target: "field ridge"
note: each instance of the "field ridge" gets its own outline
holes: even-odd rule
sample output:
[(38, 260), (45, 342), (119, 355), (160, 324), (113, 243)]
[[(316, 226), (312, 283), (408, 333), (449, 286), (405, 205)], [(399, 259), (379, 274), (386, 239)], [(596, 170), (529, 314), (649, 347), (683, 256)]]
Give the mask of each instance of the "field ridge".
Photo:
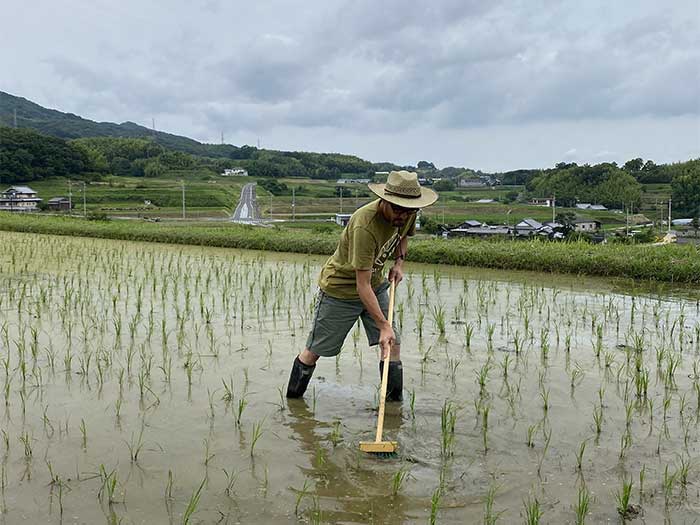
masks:
[[(422, 239), (410, 242), (407, 260), (415, 262), (569, 274), (577, 274), (682, 283), (700, 283), (700, 248), (693, 245), (650, 246), (646, 245), (594, 245), (584, 242), (551, 242), (540, 240), (518, 241), (502, 241)], [(19, 232), (219, 247), (284, 252), (329, 255), (334, 251), (339, 234), (305, 230), (291, 231), (277, 227), (268, 228), (229, 224), (159, 224), (131, 221), (98, 221), (72, 217), (12, 215), (8, 213), (0, 213), (0, 230)]]

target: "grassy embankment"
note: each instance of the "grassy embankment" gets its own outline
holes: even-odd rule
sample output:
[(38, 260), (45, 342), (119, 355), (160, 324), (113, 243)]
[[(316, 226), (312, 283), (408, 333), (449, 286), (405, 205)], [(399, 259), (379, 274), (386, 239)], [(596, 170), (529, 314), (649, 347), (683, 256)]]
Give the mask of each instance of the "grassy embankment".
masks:
[[(592, 245), (585, 243), (554, 243), (543, 241), (492, 241), (427, 239), (412, 241), (408, 259), (416, 262), (575, 274), (581, 274), (673, 282), (700, 283), (700, 251), (698, 247), (687, 245), (673, 245), (657, 247), (634, 245)], [(253, 227), (226, 223), (213, 225), (200, 223), (160, 224), (126, 221), (90, 221), (76, 218), (0, 213), (0, 230), (129, 240), (304, 253), (329, 254), (334, 250), (338, 236), (337, 232)]]

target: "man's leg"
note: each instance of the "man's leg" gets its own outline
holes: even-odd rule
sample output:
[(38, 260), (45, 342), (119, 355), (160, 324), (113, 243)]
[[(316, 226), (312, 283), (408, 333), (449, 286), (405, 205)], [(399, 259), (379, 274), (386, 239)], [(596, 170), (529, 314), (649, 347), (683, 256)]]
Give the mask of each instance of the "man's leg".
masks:
[[(403, 376), (402, 363), (400, 357), (400, 344), (394, 344), (391, 349), (388, 376), (386, 400), (391, 401), (402, 401), (403, 385)], [(383, 376), (384, 360), (380, 357), (379, 367), (380, 375), (380, 380)]]
[(302, 396), (306, 390), (315, 368), (315, 364), (320, 356), (317, 355), (306, 348), (295, 358), (291, 371), (286, 394), (286, 398), (298, 398)]
[(305, 393), (319, 357), (325, 356), (332, 357), (339, 353), (345, 338), (359, 316), (363, 308), (361, 301), (349, 301), (332, 298), (320, 291), (318, 297), (310, 333), (303, 351), (295, 358), (290, 376), (287, 391), (287, 398), (299, 398)]

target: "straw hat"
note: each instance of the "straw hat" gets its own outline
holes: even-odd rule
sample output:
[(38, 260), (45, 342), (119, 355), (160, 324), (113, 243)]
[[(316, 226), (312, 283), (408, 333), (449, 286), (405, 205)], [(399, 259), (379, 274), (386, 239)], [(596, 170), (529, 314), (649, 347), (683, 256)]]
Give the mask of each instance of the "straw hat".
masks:
[(382, 199), (400, 206), (407, 208), (422, 208), (433, 204), (438, 199), (438, 195), (433, 190), (421, 187), (418, 182), (417, 173), (403, 170), (401, 171), (393, 171), (389, 173), (386, 183), (369, 183), (368, 186), (370, 190)]

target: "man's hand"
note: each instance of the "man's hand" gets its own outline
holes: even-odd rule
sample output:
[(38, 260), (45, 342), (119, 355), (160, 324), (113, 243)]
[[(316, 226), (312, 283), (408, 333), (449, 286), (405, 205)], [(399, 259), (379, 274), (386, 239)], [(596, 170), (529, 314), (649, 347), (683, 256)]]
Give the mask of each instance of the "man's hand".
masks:
[(388, 278), (391, 283), (392, 279), (398, 285), (402, 281), (404, 274), (401, 262), (396, 262), (389, 271)]
[(386, 356), (386, 352), (391, 350), (395, 342), (395, 335), (392, 327), (387, 320), (380, 328), (380, 334), (379, 343), (381, 351), (381, 359), (384, 360)]

